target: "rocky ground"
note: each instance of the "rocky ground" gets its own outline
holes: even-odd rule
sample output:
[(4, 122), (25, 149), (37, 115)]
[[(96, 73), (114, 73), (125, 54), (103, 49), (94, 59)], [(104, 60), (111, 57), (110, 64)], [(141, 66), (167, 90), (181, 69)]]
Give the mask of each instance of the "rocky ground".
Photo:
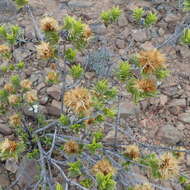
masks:
[[(168, 56), (168, 65), (171, 71), (170, 77), (160, 85), (160, 89), (161, 93), (159, 97), (153, 98), (136, 105), (132, 103), (130, 97), (122, 101), (120, 108), (121, 117), (123, 123), (128, 123), (134, 135), (139, 141), (159, 145), (166, 145), (173, 146), (180, 145), (185, 146), (188, 150), (190, 147), (190, 63), (190, 48), (177, 42), (175, 36), (167, 43), (163, 44), (170, 36), (179, 31), (186, 16), (181, 10), (176, 0), (156, 0), (152, 1), (134, 0), (62, 0), (30, 0), (30, 4), (33, 10), (34, 15), (37, 21), (43, 16), (48, 15), (55, 17), (60, 22), (66, 14), (79, 16), (92, 28), (95, 38), (94, 37), (95, 48), (103, 47), (109, 50), (113, 54), (114, 66), (121, 60), (127, 60), (130, 54), (137, 52), (141, 49), (148, 49), (163, 46), (159, 49)], [(15, 24), (16, 23), (25, 30), (25, 36), (29, 43), (22, 42), (15, 52), (16, 61), (22, 60), (26, 61), (27, 67), (22, 75), (30, 79), (34, 84), (39, 93), (40, 99), (40, 108), (42, 112), (52, 116), (58, 116), (60, 112), (60, 94), (61, 86), (55, 85), (49, 87), (43, 82), (43, 78), (49, 70), (44, 70), (33, 58), (35, 50), (35, 32), (31, 22), (31, 16), (28, 15), (26, 9), (17, 13), (13, 13), (10, 22)], [(135, 24), (131, 15), (131, 11), (138, 6), (143, 7), (148, 10), (152, 10), (157, 13), (159, 20), (156, 24), (148, 30), (141, 27)], [(31, 178), (36, 171), (31, 170), (31, 163), (24, 160), (25, 164), (15, 165), (15, 162), (4, 165), (0, 165), (0, 185), (5, 186), (9, 184), (12, 176), (8, 175), (8, 171), (16, 172), (18, 176), (18, 172), (23, 171), (20, 166), (25, 167), (25, 172), (29, 171)], [(122, 15), (119, 19), (118, 23), (107, 28), (102, 23), (99, 16), (101, 12), (113, 6), (114, 5), (119, 5), (123, 11)], [(12, 135), (12, 129), (7, 127), (4, 116), (0, 116), (0, 138)], [(188, 174), (188, 168), (190, 168), (190, 157), (188, 154), (184, 167), (184, 171)], [(85, 77), (89, 80), (93, 80), (95, 75), (93, 71), (88, 71)], [(76, 58), (79, 63), (85, 61), (85, 57), (80, 55)], [(114, 136), (111, 130), (105, 138), (108, 141)], [(0, 78), (0, 87), (5, 83), (6, 78)], [(169, 186), (175, 190), (181, 190), (181, 187), (173, 187), (170, 183)], [(72, 79), (67, 77), (67, 83), (71, 85)], [(23, 177), (23, 183), (29, 179)]]

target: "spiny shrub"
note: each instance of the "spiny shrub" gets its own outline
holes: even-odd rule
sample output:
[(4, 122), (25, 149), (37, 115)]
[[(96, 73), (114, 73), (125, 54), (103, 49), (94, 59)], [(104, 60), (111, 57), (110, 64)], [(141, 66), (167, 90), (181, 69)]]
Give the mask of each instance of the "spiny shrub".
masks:
[[(152, 190), (153, 185), (148, 183), (133, 185), (126, 183), (127, 176), (132, 175), (134, 164), (148, 176), (157, 180), (165, 180), (177, 177), (180, 173), (180, 164), (184, 158), (185, 150), (176, 149), (172, 152), (166, 151), (157, 153), (149, 151), (144, 152), (138, 141), (130, 144), (123, 142), (121, 146), (118, 141), (118, 131), (130, 138), (118, 121), (120, 122), (118, 106), (119, 108), (121, 94), (120, 89), (120, 82), (125, 85), (127, 90), (132, 96), (135, 102), (154, 96), (158, 94), (158, 82), (168, 76), (169, 71), (166, 66), (166, 59), (164, 55), (156, 49), (145, 51), (141, 51), (132, 57), (127, 61), (119, 63), (118, 67), (113, 74), (112, 79), (104, 77), (100, 78), (93, 83), (88, 84), (85, 80), (86, 64), (83, 63), (79, 64), (75, 62), (77, 52), (84, 52), (92, 35), (91, 28), (80, 20), (70, 16), (66, 16), (63, 20), (63, 24), (59, 24), (53, 17), (44, 17), (40, 22), (40, 28), (44, 35), (44, 39), (36, 44), (36, 58), (42, 68), (43, 66), (42, 61), (49, 69), (44, 78), (44, 83), (48, 87), (56, 83), (61, 86), (60, 103), (60, 113), (56, 117), (51, 117), (40, 110), (40, 101), (39, 92), (35, 89), (31, 80), (20, 75), (25, 65), (24, 60), (15, 64), (14, 53), (15, 47), (20, 29), (16, 26), (11, 26), (8, 30), (3, 26), (0, 27), (0, 33), (4, 43), (0, 47), (0, 52), (3, 62), (5, 59), (9, 66), (1, 68), (1, 75), (9, 78), (0, 91), (0, 111), (7, 120), (7, 125), (11, 127), (15, 132), (15, 140), (5, 139), (0, 143), (0, 159), (5, 160), (11, 158), (15, 158), (18, 160), (25, 156), (29, 158), (38, 159), (41, 167), (41, 180), (33, 185), (39, 189), (48, 186), (57, 190), (61, 190), (65, 187), (75, 186), (80, 189), (116, 190), (118, 185), (122, 185), (126, 188), (136, 190)], [(101, 15), (105, 24), (109, 24), (117, 20), (121, 12), (117, 7)], [(104, 138), (108, 130), (114, 133), (114, 142), (108, 142)], [(52, 168), (60, 172), (63, 179), (61, 184), (57, 182)], [(104, 59), (109, 62), (111, 57), (106, 52), (103, 57), (99, 57), (99, 60)], [(72, 83), (68, 85), (66, 79), (68, 77), (72, 77)], [(70, 44), (74, 48), (67, 48), (66, 44)], [(93, 58), (101, 54), (103, 52), (97, 52)], [(151, 23), (153, 19), (149, 19), (146, 23)], [(65, 36), (61, 35), (64, 30)], [(30, 113), (29, 117), (25, 112)]]

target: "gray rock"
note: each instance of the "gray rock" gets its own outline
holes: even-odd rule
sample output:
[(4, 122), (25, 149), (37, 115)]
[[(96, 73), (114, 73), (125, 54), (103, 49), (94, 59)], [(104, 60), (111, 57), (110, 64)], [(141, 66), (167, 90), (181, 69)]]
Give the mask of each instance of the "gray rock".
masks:
[(185, 99), (172, 99), (172, 100), (169, 104), (169, 106), (186, 106), (186, 102)]
[(146, 30), (142, 29), (138, 30), (132, 30), (131, 35), (132, 33), (132, 37), (133, 37), (135, 41), (140, 42), (146, 42), (144, 41), (148, 40), (147, 34)]
[[(104, 143), (105, 142), (113, 143), (115, 138), (115, 130), (110, 130), (107, 134), (103, 139)], [(123, 142), (123, 141), (125, 137), (125, 135), (119, 132), (117, 136), (117, 142)]]
[(139, 113), (140, 109), (140, 108), (139, 104), (135, 104), (131, 101), (127, 100), (123, 102), (122, 102), (120, 106), (120, 116), (121, 118), (125, 118), (129, 116), (130, 115), (136, 115), (134, 114)]
[(89, 0), (88, 1), (84, 0), (72, 0), (68, 3), (68, 7), (69, 6), (73, 8), (88, 8), (92, 6), (93, 4), (93, 2)]
[(54, 85), (48, 88), (47, 89), (47, 94), (53, 98), (57, 100), (60, 100), (61, 94), (61, 87), (57, 85)]
[(22, 61), (27, 57), (30, 55), (30, 51), (25, 48), (18, 48), (16, 49), (15, 49), (13, 53), (14, 57), (16, 60), (16, 62)]
[(176, 21), (180, 20), (180, 16), (179, 15), (170, 13), (171, 14), (167, 14), (164, 20), (169, 23), (174, 22), (178, 22)]
[(179, 130), (172, 125), (168, 125), (170, 124), (163, 126), (158, 130), (156, 134), (156, 138), (162, 142), (164, 144), (175, 145), (182, 140), (183, 140), (183, 132)]
[(125, 44), (124, 40), (117, 39), (115, 43), (116, 47), (120, 49), (124, 49), (125, 48)]
[(7, 170), (13, 173), (15, 173), (16, 172), (18, 168), (18, 164), (16, 160), (14, 158), (10, 158), (6, 160), (5, 167)]
[(18, 176), (22, 176), (19, 179), (18, 184), (23, 188), (25, 188), (34, 183), (39, 175), (39, 168), (38, 164), (36, 160), (31, 160), (26, 158), (22, 158), (24, 159), (20, 162), (19, 167), (16, 174), (17, 178)]
[(9, 126), (3, 123), (0, 123), (0, 133), (4, 135), (11, 135), (12, 133), (12, 131), (9, 127)]
[(13, 2), (14, 1), (8, 0), (0, 0), (0, 16), (1, 14), (0, 19), (0, 24), (1, 22), (3, 23), (11, 20), (13, 17), (14, 16), (16, 15), (16, 7)]
[(178, 119), (183, 122), (190, 124), (190, 113), (189, 112), (187, 113), (183, 113), (179, 115)]
[(126, 27), (124, 31), (121, 33), (121, 37), (119, 38), (123, 39), (127, 39), (130, 33), (130, 31), (128, 27)]
[(127, 26), (128, 22), (126, 17), (125, 14), (121, 14), (121, 15), (118, 20), (118, 25), (121, 27)]
[(106, 32), (106, 28), (104, 24), (100, 23), (95, 23), (97, 24), (91, 24), (90, 26), (93, 32), (94, 33), (98, 35), (104, 35)]
[(32, 106), (28, 107), (30, 106), (25, 106), (23, 109), (25, 115), (33, 118), (37, 118), (38, 114), (40, 113), (47, 114), (47, 111), (45, 106), (39, 105), (34, 105), (31, 107)]
[(61, 102), (59, 102), (55, 100), (53, 100), (50, 106), (49, 104), (46, 108), (49, 115), (56, 116), (60, 116), (61, 110)]

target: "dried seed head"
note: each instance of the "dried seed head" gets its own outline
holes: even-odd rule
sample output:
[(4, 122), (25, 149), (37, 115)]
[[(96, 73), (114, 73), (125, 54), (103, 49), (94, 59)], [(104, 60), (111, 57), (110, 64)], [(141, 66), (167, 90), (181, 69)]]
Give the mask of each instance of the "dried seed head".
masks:
[(78, 87), (76, 88), (71, 90), (65, 93), (64, 100), (64, 104), (71, 109), (76, 113), (84, 113), (90, 110), (92, 102), (90, 93), (87, 89)]
[(127, 148), (126, 149), (124, 153), (125, 155), (134, 160), (138, 159), (140, 156), (140, 152), (138, 146), (134, 145), (129, 145), (125, 147)]
[(115, 167), (114, 169), (108, 160), (102, 160), (98, 161), (94, 166), (93, 165), (92, 172), (96, 174), (99, 173), (103, 173), (105, 175), (110, 174), (114, 175), (116, 172)]
[(159, 167), (160, 165), (159, 169), (160, 175), (161, 173), (161, 178), (166, 179), (168, 179), (178, 174), (179, 170), (178, 163), (177, 159), (170, 153), (164, 153), (161, 157)]
[(58, 81), (59, 76), (57, 72), (51, 71), (53, 72), (48, 72), (47, 76), (47, 80), (50, 81)]
[(92, 34), (92, 31), (88, 25), (86, 25), (84, 32), (84, 36), (87, 40)]
[(16, 95), (10, 95), (8, 98), (9, 104), (18, 104), (19, 102), (19, 97)]
[(140, 91), (150, 93), (156, 92), (156, 85), (154, 81), (150, 79), (139, 79), (141, 80), (137, 80), (135, 83), (134, 87), (138, 89)]
[(2, 44), (1, 46), (0, 44), (0, 54), (4, 54), (9, 52), (10, 50), (10, 48), (6, 45)]
[(92, 119), (85, 120), (85, 122), (83, 122), (87, 125), (90, 125), (94, 123), (95, 122), (95, 118), (90, 118)]
[(20, 84), (22, 88), (27, 89), (31, 89), (32, 83), (30, 80), (26, 79), (24, 80), (22, 80)]
[(79, 145), (74, 141), (69, 141), (65, 143), (64, 146), (64, 151), (69, 154), (75, 154), (79, 152)]
[(26, 101), (29, 103), (33, 103), (37, 101), (38, 99), (37, 95), (37, 91), (35, 90), (30, 90), (32, 91), (28, 91), (25, 95)]
[(6, 151), (11, 152), (15, 151), (17, 147), (17, 143), (14, 141), (12, 141), (7, 138), (4, 140), (5, 141), (1, 143), (0, 146), (0, 150), (2, 153)]
[(153, 190), (152, 186), (150, 184), (146, 183), (147, 184), (137, 185), (132, 189), (135, 190)]
[(53, 51), (52, 47), (48, 44), (50, 43), (42, 42), (41, 43), (41, 44), (37, 46), (36, 45), (37, 52), (37, 56), (42, 59), (47, 59), (52, 58), (54, 54)]
[(42, 30), (46, 32), (50, 32), (49, 31), (53, 32), (58, 31), (59, 28), (58, 23), (54, 18), (50, 17), (46, 16), (48, 17), (44, 17), (40, 22), (40, 24), (41, 30)]
[(8, 91), (9, 93), (13, 93), (15, 89), (14, 90), (14, 86), (10, 83), (8, 83), (4, 85), (4, 89)]
[(18, 126), (21, 125), (21, 119), (20, 115), (16, 114), (13, 115), (9, 117), (9, 121), (10, 125), (14, 126)]
[(165, 64), (166, 60), (165, 56), (158, 51), (159, 50), (153, 49), (155, 50), (141, 51), (139, 54), (139, 60), (140, 66), (144, 69), (142, 70), (146, 73), (151, 73), (158, 69), (165, 67)]

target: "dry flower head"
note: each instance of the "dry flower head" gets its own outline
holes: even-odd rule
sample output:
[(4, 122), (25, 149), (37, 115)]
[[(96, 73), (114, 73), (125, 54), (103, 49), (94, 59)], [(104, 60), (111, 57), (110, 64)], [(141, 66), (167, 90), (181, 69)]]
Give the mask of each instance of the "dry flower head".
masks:
[(64, 104), (71, 109), (76, 113), (84, 113), (90, 110), (92, 102), (91, 101), (91, 96), (89, 91), (85, 88), (78, 87), (76, 88), (71, 90), (65, 93), (64, 100)]
[(10, 83), (8, 83), (4, 85), (4, 89), (8, 91), (9, 93), (13, 93), (15, 89), (14, 90), (14, 86)]
[(50, 31), (53, 32), (58, 31), (59, 28), (58, 23), (54, 18), (47, 16), (43, 18), (40, 22), (40, 26), (41, 30), (45, 31), (46, 32)]
[(19, 102), (19, 97), (16, 95), (10, 95), (8, 98), (9, 104), (18, 104)]
[(140, 153), (139, 148), (137, 145), (129, 145), (125, 147), (127, 148), (126, 149), (124, 153), (125, 155), (134, 160), (138, 159), (140, 157)]
[(22, 80), (20, 84), (22, 88), (27, 89), (31, 89), (32, 83), (30, 80), (26, 79), (24, 80)]
[(52, 81), (58, 81), (59, 76), (57, 72), (51, 71), (53, 72), (48, 72), (47, 76), (47, 80)]
[(156, 49), (152, 50), (142, 51), (139, 53), (139, 62), (145, 73), (151, 73), (158, 69), (165, 67), (165, 64), (166, 60), (165, 56)]
[(17, 143), (14, 141), (12, 141), (7, 138), (0, 144), (0, 150), (3, 154), (5, 151), (11, 152), (15, 151), (17, 147)]
[(36, 45), (37, 52), (37, 56), (42, 59), (48, 59), (52, 57), (53, 57), (53, 53), (54, 55), (52, 47), (48, 44), (50, 43), (45, 42), (41, 42), (37, 47)]
[(65, 143), (64, 146), (64, 151), (69, 154), (75, 154), (79, 152), (79, 145), (74, 141), (69, 141)]
[(109, 161), (104, 159), (105, 160), (102, 160), (98, 161), (94, 166), (93, 165), (92, 172), (96, 174), (99, 173), (103, 173), (105, 175), (110, 174), (114, 175), (116, 172), (115, 168), (113, 168)]
[(134, 87), (140, 91), (148, 93), (152, 93), (156, 91), (157, 87), (156, 89), (156, 85), (154, 81), (150, 79), (140, 79), (136, 81)]
[(10, 125), (14, 126), (18, 126), (21, 125), (21, 118), (19, 114), (15, 114), (9, 117), (9, 119)]
[(0, 55), (2, 53), (3, 54), (7, 53), (11, 50), (10, 49), (7, 45), (3, 44), (1, 45), (0, 46)]
[(165, 153), (161, 156), (160, 160), (159, 169), (161, 176), (161, 178), (166, 179), (168, 179), (172, 177), (177, 175), (179, 171), (178, 162), (176, 158), (170, 153)]
[(25, 98), (28, 103), (33, 103), (37, 101), (38, 99), (37, 95), (37, 91), (35, 90), (31, 90), (27, 92), (26, 91)]

